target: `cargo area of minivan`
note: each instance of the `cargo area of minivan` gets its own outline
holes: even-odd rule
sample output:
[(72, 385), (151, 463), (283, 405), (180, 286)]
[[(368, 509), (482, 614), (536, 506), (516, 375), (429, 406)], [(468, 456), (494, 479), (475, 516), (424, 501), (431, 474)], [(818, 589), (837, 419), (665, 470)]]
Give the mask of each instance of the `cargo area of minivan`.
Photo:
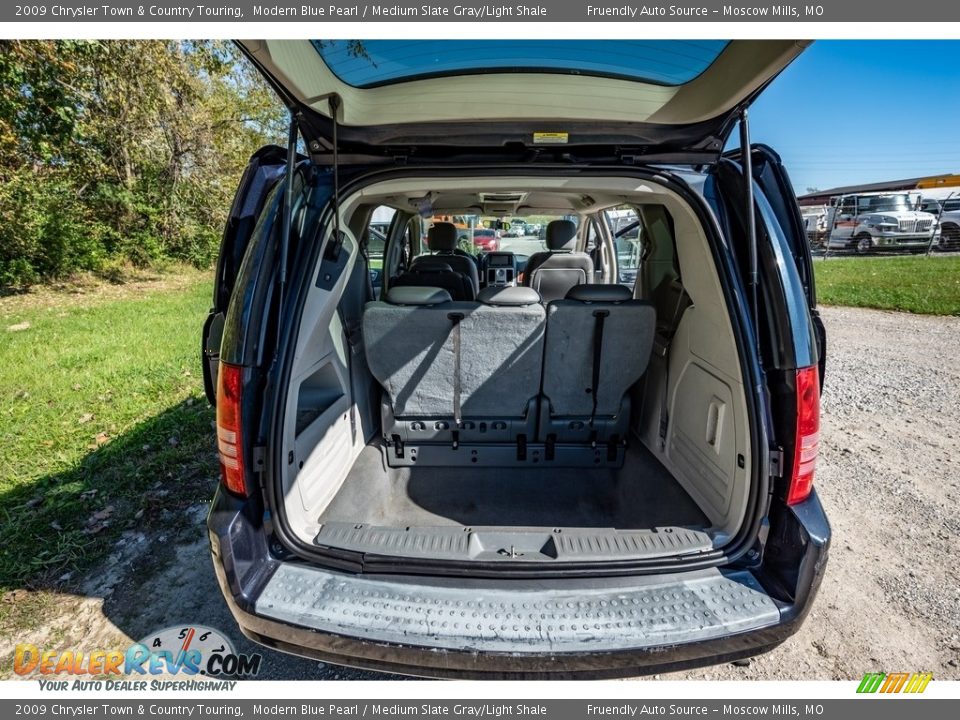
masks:
[[(278, 519), (302, 547), (370, 556), (445, 562), (581, 563), (697, 557), (726, 546), (751, 518), (752, 442), (737, 336), (702, 220), (686, 198), (669, 185), (630, 177), (545, 175), (420, 177), (410, 174), (353, 187), (339, 199), (342, 249), (335, 262), (324, 252), (302, 306), (282, 417), (283, 473), (277, 483)], [(494, 287), (481, 272), (477, 296), (467, 301), (429, 280), (450, 272), (456, 261), (439, 262), (407, 283), (400, 276), (416, 263), (397, 247), (399, 238), (416, 238), (412, 246), (435, 260), (444, 253), (419, 245), (426, 215), (495, 211), (502, 214), (577, 217), (577, 253), (586, 249), (588, 233), (598, 265), (563, 296), (547, 300), (517, 277)], [(642, 259), (631, 284), (612, 272), (613, 232), (603, 212), (626, 206), (635, 208), (643, 226)], [(375, 209), (388, 207), (397, 213), (382, 258), (381, 288), (372, 290), (365, 238)]]

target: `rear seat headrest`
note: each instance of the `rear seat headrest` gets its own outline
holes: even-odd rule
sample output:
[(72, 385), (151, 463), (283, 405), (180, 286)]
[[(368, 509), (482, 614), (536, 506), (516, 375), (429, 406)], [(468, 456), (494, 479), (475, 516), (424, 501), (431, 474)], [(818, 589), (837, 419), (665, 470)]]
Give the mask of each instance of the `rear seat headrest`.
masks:
[(561, 219), (550, 221), (547, 226), (545, 239), (547, 248), (551, 251), (574, 251), (576, 243), (576, 227), (575, 223), (569, 220)]
[(386, 302), (396, 305), (413, 306), (429, 306), (452, 301), (451, 294), (442, 288), (423, 286), (398, 286), (390, 289), (386, 296)]
[(491, 286), (481, 290), (477, 297), (478, 301), (486, 305), (507, 307), (537, 304), (541, 301), (541, 295), (535, 290), (528, 287), (505, 287)]
[(447, 222), (438, 222), (429, 228), (427, 241), (429, 249), (434, 252), (451, 252), (455, 250), (457, 246), (457, 228), (454, 224)]
[(627, 286), (616, 284), (583, 284), (572, 287), (566, 294), (565, 299), (589, 303), (596, 302), (619, 303), (632, 299), (632, 292)]

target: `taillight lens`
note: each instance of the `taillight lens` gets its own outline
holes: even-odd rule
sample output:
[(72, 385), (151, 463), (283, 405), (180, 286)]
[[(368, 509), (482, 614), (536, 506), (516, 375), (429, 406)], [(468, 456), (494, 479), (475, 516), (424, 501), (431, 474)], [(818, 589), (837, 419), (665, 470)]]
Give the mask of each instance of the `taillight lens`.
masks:
[(247, 493), (243, 452), (241, 423), (242, 367), (221, 362), (219, 366), (217, 389), (216, 423), (217, 427), (217, 442), (220, 461), (222, 482), (226, 488), (232, 492), (243, 495)]
[(819, 446), (820, 411), (819, 372), (817, 365), (797, 370), (796, 379), (796, 397), (797, 413), (795, 445), (791, 476), (786, 499), (788, 506), (804, 501), (811, 494)]

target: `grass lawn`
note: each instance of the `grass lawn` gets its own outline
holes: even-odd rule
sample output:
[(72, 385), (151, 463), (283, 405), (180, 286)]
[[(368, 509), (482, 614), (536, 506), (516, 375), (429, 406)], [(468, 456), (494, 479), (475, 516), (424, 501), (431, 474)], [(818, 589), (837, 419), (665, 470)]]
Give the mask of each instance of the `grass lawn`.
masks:
[[(210, 498), (218, 474), (212, 428), (213, 414), (203, 395), (199, 355), (201, 326), (210, 304), (211, 274), (176, 268), (175, 273), (124, 284), (53, 290), (0, 298), (0, 523), (4, 529), (0, 553), (0, 595), (17, 588), (50, 589), (60, 586), (115, 548), (123, 530), (176, 524), (185, 507)], [(0, 626), (15, 612), (19, 602), (0, 602)]]
[[(172, 528), (183, 522), (185, 509), (210, 498), (219, 476), (214, 448), (213, 414), (203, 395), (199, 348), (201, 327), (210, 303), (211, 274), (178, 267), (172, 273), (132, 279), (122, 284), (97, 283), (40, 290), (29, 294), (0, 297), (0, 523), (4, 529), (0, 552), (0, 628), (20, 626), (42, 613), (43, 604), (52, 602), (50, 592), (66, 588), (86, 570), (118, 547), (125, 531)], [(819, 299), (822, 303), (960, 316), (960, 257), (836, 258), (815, 261)]]
[(960, 256), (934, 256), (886, 257), (814, 259), (818, 301), (830, 305), (841, 305), (903, 311), (910, 313), (960, 316)]

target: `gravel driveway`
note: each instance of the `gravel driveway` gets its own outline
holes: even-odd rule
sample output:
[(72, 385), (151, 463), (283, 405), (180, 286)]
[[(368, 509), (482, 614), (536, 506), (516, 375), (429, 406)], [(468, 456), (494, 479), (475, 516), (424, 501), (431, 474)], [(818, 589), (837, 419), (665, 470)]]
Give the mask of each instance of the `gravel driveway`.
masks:
[[(826, 577), (812, 612), (800, 632), (776, 650), (741, 666), (725, 665), (662, 676), (673, 678), (720, 679), (859, 679), (865, 671), (931, 671), (939, 679), (960, 679), (960, 452), (960, 318), (938, 318), (846, 308), (824, 308), (823, 315), (828, 331), (828, 371), (823, 399), (822, 440), (816, 486), (833, 525), (834, 540)], [(92, 574), (81, 595), (65, 596), (30, 640), (68, 647), (120, 647), (154, 630), (179, 623), (198, 623), (222, 629), (246, 652), (255, 648), (240, 636), (215, 583), (203, 529), (204, 507), (197, 507), (190, 529), (176, 537), (148, 538), (132, 533), (102, 571)], [(263, 679), (355, 679), (387, 677), (322, 664), (257, 648), (264, 656)]]
[(866, 671), (928, 671), (942, 679), (960, 679), (960, 386), (960, 319), (848, 308), (822, 308), (828, 336), (827, 372), (822, 400), (821, 442), (816, 486), (833, 528), (833, 541), (826, 576), (810, 616), (796, 635), (772, 652), (754, 659), (748, 667), (723, 666), (673, 674), (669, 677), (737, 679), (859, 679)]

